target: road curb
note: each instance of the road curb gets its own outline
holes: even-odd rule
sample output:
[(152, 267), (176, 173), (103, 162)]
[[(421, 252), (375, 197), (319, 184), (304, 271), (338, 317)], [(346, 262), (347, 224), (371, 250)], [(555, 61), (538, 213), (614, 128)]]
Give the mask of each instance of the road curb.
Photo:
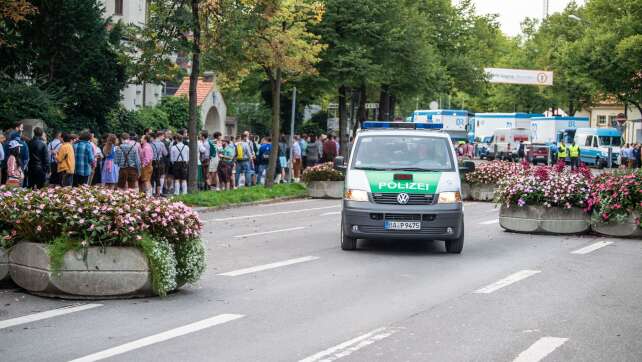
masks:
[(304, 200), (308, 199), (313, 200), (308, 196), (303, 197), (299, 196), (293, 196), (291, 197), (282, 197), (273, 199), (242, 203), (225, 205), (213, 207), (192, 207), (193, 210), (199, 213), (209, 213), (218, 211), (222, 210), (239, 208), (249, 206), (254, 206), (270, 204), (277, 204), (283, 202), (295, 200)]

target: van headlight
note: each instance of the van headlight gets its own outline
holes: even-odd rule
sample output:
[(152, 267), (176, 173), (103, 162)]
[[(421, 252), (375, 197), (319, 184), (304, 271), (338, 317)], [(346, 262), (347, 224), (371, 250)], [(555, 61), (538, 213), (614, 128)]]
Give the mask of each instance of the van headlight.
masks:
[(443, 192), (439, 194), (438, 203), (439, 204), (444, 204), (461, 203), (462, 201), (461, 195), (460, 192)]
[(363, 202), (367, 202), (369, 201), (368, 192), (363, 190), (349, 189), (345, 192), (344, 197), (344, 199), (350, 201)]

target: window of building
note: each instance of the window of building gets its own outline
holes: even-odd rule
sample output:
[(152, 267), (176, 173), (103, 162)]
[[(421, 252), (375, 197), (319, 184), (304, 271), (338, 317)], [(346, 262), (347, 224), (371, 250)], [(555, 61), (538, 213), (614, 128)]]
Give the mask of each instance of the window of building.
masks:
[(607, 125), (607, 121), (606, 116), (602, 115), (597, 116), (598, 126), (603, 126)]
[(617, 119), (616, 121), (617, 116), (616, 115), (612, 115), (610, 116), (609, 117), (609, 125), (612, 127), (617, 127)]
[(123, 0), (115, 0), (115, 7), (114, 14), (120, 16), (124, 15), (123, 14)]

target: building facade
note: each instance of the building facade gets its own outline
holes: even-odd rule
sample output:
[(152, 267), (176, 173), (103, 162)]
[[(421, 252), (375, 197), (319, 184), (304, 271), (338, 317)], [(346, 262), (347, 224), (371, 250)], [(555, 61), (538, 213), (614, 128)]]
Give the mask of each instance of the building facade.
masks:
[[(200, 77), (197, 86), (197, 104), (200, 110), (201, 125), (210, 133), (219, 132), (224, 136), (233, 136), (237, 134), (236, 118), (227, 118), (227, 108), (223, 96), (217, 86), (215, 77), (213, 72), (205, 72), (203, 77)], [(188, 97), (190, 80), (186, 77), (174, 95), (179, 96)]]
[(616, 128), (620, 128), (617, 119), (618, 115), (622, 114), (626, 115), (627, 121), (621, 127), (624, 142), (629, 143), (642, 143), (642, 116), (636, 107), (629, 107), (627, 110), (623, 105), (611, 100), (604, 100), (580, 111), (576, 113), (576, 116), (582, 116), (589, 117), (591, 128), (606, 128), (611, 127)]
[[(121, 21), (128, 24), (132, 24), (140, 26), (144, 26), (146, 21), (148, 0), (101, 0), (105, 10), (104, 15), (105, 18), (111, 18), (114, 23)], [(144, 106), (154, 106), (159, 102), (164, 94), (164, 86), (155, 84), (128, 84), (122, 92), (122, 98), (121, 103), (127, 110), (135, 110)]]

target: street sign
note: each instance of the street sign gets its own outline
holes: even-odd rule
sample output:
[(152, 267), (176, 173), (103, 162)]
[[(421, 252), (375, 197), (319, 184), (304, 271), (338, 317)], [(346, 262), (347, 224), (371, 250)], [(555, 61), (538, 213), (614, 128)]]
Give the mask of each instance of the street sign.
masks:
[(366, 103), (365, 106), (366, 109), (379, 109), (379, 104), (377, 103)]
[(515, 84), (530, 85), (553, 86), (553, 71), (533, 70), (514, 69), (496, 68), (485, 68), (485, 71), (489, 77), (489, 82), (494, 83)]

